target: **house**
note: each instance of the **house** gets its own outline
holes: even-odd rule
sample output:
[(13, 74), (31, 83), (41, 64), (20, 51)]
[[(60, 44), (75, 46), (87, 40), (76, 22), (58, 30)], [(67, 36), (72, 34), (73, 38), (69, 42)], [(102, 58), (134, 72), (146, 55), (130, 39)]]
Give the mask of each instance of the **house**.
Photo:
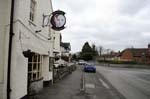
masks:
[[(1, 33), (0, 40), (0, 49), (1, 47), (0, 54), (1, 59), (0, 62), (0, 99), (22, 99), (28, 95), (31, 95), (37, 93), (43, 88), (43, 84), (46, 82), (50, 83), (53, 79), (53, 66), (54, 56), (55, 56), (53, 52), (57, 51), (58, 47), (55, 48), (57, 49), (53, 49), (54, 46), (57, 46), (57, 43), (54, 43), (54, 40), (55, 34), (53, 33), (57, 32), (53, 30), (49, 27), (43, 27), (43, 14), (48, 15), (53, 12), (52, 11), (52, 5), (51, 0), (1, 0), (0, 3), (0, 35)], [(11, 21), (10, 19), (11, 16)], [(11, 46), (8, 45), (13, 45)]]
[(54, 67), (53, 72), (54, 82), (60, 79), (64, 76), (68, 74), (70, 71), (71, 73), (69, 66), (71, 66), (70, 62), (69, 64), (70, 60), (71, 56), (70, 58), (70, 52), (71, 48), (70, 43), (66, 43), (62, 42), (62, 36), (60, 34), (56, 34), (58, 35), (55, 35), (55, 43), (59, 44), (59, 46), (58, 44), (54, 50), (55, 56)]
[(12, 0), (1, 0), (0, 3), (0, 99), (7, 99), (7, 74), (8, 60), (9, 42), (10, 26), (8, 25), (10, 25), (11, 7)]
[(145, 63), (149, 64), (150, 62), (150, 45), (149, 43), (148, 48), (128, 48), (122, 51), (120, 55), (120, 59), (124, 61), (134, 61), (140, 63)]
[(66, 42), (61, 42), (61, 46), (60, 44), (61, 48), (61, 57), (64, 57), (69, 58), (65, 60), (69, 62), (70, 62), (71, 55), (70, 57), (71, 46), (70, 43)]
[(101, 61), (106, 61), (117, 60), (118, 58), (117, 57), (119, 53), (120, 52), (116, 52), (112, 51), (110, 53), (101, 55), (102, 56), (98, 56), (98, 60)]

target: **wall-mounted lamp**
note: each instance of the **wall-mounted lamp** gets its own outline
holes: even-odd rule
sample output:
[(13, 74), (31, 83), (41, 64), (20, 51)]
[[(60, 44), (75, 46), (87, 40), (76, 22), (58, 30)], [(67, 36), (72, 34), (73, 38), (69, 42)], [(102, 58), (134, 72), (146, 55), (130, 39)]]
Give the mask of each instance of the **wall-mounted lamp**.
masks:
[(51, 37), (49, 37), (48, 40), (51, 40)]
[(41, 30), (36, 30), (35, 33), (37, 33), (41, 32)]

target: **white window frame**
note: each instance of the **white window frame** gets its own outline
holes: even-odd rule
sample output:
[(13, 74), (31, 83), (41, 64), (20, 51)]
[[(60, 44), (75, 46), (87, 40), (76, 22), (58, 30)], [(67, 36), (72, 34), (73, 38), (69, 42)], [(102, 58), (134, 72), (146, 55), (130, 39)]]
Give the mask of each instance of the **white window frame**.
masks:
[(36, 54), (34, 55), (29, 57), (28, 60), (28, 77), (29, 81), (35, 81), (41, 79), (42, 79), (42, 70), (43, 60), (43, 56), (38, 54)]
[(29, 19), (32, 23), (33, 22), (35, 21), (35, 17), (36, 7), (36, 1), (34, 0), (30, 0), (31, 1), (30, 4), (30, 8)]

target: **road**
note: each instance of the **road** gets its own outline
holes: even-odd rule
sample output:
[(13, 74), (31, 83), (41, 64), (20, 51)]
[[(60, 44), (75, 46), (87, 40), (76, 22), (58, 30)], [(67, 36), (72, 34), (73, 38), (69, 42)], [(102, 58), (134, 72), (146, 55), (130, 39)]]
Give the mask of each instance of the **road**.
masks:
[(124, 97), (119, 93), (111, 86), (109, 86), (109, 85), (98, 72), (96, 73), (87, 73), (83, 72), (83, 66), (79, 65), (76, 70), (71, 74), (70, 74), (59, 81), (55, 83), (51, 86), (43, 88), (43, 89), (40, 93), (35, 96), (32, 96), (36, 99), (124, 99)]
[(150, 99), (150, 69), (141, 69), (129, 68), (131, 69), (127, 68), (122, 68), (108, 67), (100, 66), (96, 66), (97, 70), (97, 72), (98, 72), (104, 76), (112, 85), (113, 86), (124, 96), (127, 98), (125, 99)]

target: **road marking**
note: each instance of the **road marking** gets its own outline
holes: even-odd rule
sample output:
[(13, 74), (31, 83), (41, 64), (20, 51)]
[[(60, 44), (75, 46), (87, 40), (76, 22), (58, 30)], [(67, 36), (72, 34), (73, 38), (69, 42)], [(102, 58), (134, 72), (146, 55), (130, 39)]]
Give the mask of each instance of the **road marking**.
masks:
[(95, 84), (86, 83), (85, 86), (87, 88), (95, 88)]
[(110, 89), (110, 88), (103, 80), (99, 78), (99, 80), (105, 88)]
[(82, 91), (85, 90), (85, 74), (86, 73), (82, 72), (82, 79), (81, 77), (82, 80), (81, 82), (82, 84), (80, 91), (81, 89)]

